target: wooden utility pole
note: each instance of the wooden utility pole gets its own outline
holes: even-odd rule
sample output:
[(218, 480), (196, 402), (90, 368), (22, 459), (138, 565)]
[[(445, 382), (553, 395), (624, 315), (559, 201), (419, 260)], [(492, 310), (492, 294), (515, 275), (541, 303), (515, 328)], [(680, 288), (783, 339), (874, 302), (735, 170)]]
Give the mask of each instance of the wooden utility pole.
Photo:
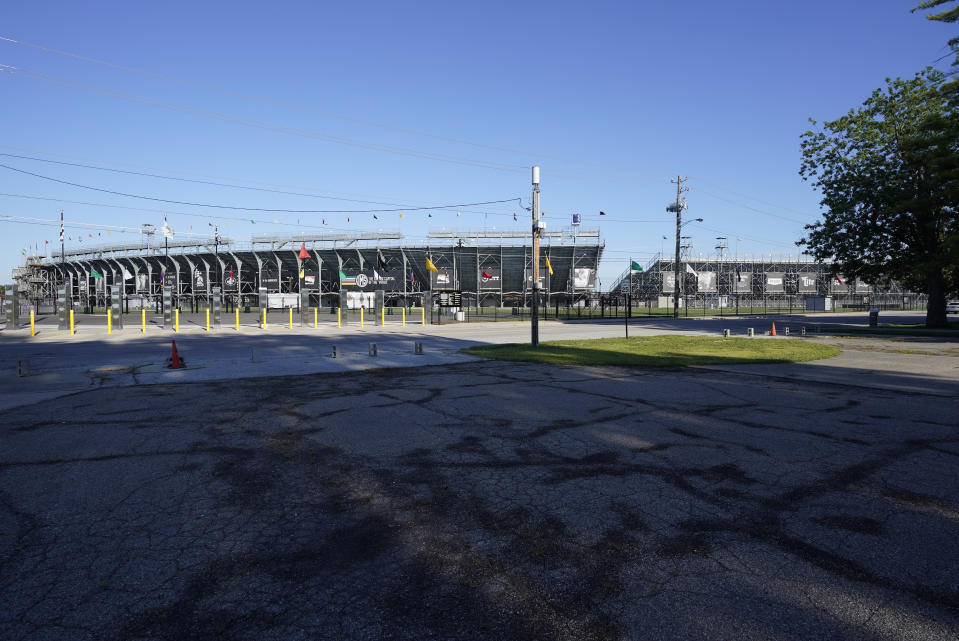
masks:
[(676, 214), (676, 227), (675, 250), (674, 273), (674, 310), (673, 315), (677, 319), (679, 315), (678, 300), (680, 293), (680, 247), (681, 219), (683, 207), (681, 195), (682, 191), (682, 176), (677, 176), (676, 184), (677, 188), (676, 202), (666, 210), (674, 210)]
[(539, 166), (532, 166), (532, 281), (531, 314), (531, 343), (535, 348), (539, 342), (538, 321), (539, 285), (539, 245), (540, 225), (539, 216), (540, 170)]

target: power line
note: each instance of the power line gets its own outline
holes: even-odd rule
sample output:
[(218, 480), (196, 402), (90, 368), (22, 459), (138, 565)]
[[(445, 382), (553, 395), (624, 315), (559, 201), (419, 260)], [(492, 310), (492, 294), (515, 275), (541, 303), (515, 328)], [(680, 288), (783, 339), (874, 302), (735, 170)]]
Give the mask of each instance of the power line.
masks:
[(23, 41), (0, 35), (0, 40), (58, 55), (108, 67), (114, 69), (170, 82), (255, 102), (342, 120), (402, 133), (416, 135), (442, 141), (509, 153), (524, 155), (528, 157), (545, 158), (600, 168), (610, 168), (635, 173), (635, 169), (526, 151), (492, 145), (395, 126), (324, 111), (240, 92), (220, 88), (163, 74), (148, 71), (99, 59)]
[(168, 110), (230, 123), (301, 137), (388, 153), (449, 163), (512, 172), (527, 168), (523, 165), (512, 165), (445, 155), (330, 135), (310, 130), (295, 128), (277, 124), (171, 102), (166, 102), (139, 95), (32, 71), (10, 65), (0, 64), (0, 70), (14, 76), (26, 77), (49, 83), (73, 88), (97, 94), (153, 106)]
[(116, 191), (71, 182), (58, 179), (2, 164), (0, 167), (16, 172), (65, 185), (116, 195), (159, 202), (189, 206), (271, 213), (380, 213), (435, 210), (461, 208), (491, 204), (495, 204), (519, 201), (519, 198), (515, 198), (481, 202), (431, 206), (405, 207), (385, 209), (345, 210), (313, 210), (257, 208), (171, 200)]

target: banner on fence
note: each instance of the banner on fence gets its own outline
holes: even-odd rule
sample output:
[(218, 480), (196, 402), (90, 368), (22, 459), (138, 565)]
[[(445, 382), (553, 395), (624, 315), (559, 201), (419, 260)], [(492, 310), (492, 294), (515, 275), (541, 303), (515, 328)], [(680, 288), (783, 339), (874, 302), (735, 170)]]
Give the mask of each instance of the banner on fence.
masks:
[(784, 292), (784, 282), (785, 274), (782, 272), (765, 272), (765, 291), (775, 293)]
[(798, 291), (804, 293), (817, 292), (817, 273), (798, 273)]

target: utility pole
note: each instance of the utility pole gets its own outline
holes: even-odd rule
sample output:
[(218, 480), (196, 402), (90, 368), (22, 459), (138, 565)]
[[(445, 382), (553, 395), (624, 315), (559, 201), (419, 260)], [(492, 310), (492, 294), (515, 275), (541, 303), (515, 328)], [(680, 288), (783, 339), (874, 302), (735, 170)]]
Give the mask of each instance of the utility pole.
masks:
[(532, 276), (533, 274), (531, 305), (531, 343), (534, 347), (539, 345), (538, 317), (539, 287), (539, 248), (540, 226), (539, 216), (540, 172), (539, 166), (532, 166)]
[(61, 271), (64, 281), (64, 286), (66, 287), (65, 257), (64, 242), (64, 213), (61, 208), (60, 217), (60, 224), (59, 237), (61, 245)]
[(674, 304), (673, 317), (677, 319), (679, 315), (678, 300), (680, 292), (680, 250), (681, 216), (685, 205), (682, 201), (682, 184), (683, 180), (682, 176), (677, 176), (677, 193), (675, 203), (667, 206), (667, 211), (674, 211), (676, 215), (675, 261), (674, 262)]

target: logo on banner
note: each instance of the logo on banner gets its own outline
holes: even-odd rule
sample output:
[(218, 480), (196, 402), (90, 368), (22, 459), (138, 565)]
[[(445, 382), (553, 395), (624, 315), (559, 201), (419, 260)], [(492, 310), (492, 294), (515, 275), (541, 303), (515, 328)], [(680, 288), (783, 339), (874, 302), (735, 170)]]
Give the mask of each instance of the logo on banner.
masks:
[(363, 273), (359, 273), (355, 278), (355, 285), (362, 288), (367, 286), (369, 283), (369, 277)]
[(304, 281), (306, 285), (314, 285), (315, 283), (316, 277), (313, 275), (307, 275), (304, 277)]
[(445, 273), (437, 273), (435, 278), (437, 284), (450, 284), (450, 279), (449, 274)]

